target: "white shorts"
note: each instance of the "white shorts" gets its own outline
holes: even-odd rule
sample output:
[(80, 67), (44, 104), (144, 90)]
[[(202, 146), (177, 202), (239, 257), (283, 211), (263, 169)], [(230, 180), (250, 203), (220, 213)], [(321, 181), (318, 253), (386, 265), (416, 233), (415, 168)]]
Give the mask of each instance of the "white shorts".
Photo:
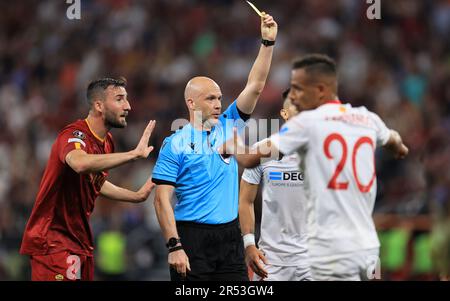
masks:
[[(309, 267), (293, 266), (284, 266), (266, 265), (262, 264), (268, 273), (268, 277), (262, 280), (267, 281), (312, 281), (311, 271)], [(254, 273), (253, 281), (261, 281), (261, 277)]]
[(374, 249), (362, 250), (357, 252), (323, 257), (311, 257), (310, 260), (312, 277), (314, 281), (359, 281), (364, 280), (379, 279), (381, 278), (380, 271), (379, 248)]

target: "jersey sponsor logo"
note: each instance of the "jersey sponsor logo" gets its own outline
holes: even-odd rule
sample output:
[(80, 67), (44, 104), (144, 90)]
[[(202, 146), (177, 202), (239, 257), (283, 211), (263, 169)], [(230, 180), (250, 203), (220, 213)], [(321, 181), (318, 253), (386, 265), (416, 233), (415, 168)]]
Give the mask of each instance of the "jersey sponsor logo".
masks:
[(303, 173), (299, 172), (269, 172), (269, 179), (273, 181), (283, 181), (281, 180), (288, 181), (303, 181), (304, 179), (304, 177)]
[(84, 133), (78, 130), (76, 130), (73, 133), (72, 132), (73, 136), (82, 140), (84, 140), (86, 136), (85, 135)]
[(55, 280), (58, 281), (63, 281), (64, 280), (64, 276), (62, 274), (59, 274), (55, 275)]

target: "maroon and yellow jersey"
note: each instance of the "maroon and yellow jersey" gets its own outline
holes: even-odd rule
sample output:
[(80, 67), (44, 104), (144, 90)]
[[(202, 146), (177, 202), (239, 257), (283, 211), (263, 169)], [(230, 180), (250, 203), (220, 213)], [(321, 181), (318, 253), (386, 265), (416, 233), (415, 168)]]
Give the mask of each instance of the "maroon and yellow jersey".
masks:
[(71, 150), (80, 149), (89, 154), (105, 154), (114, 152), (113, 140), (109, 132), (104, 141), (91, 131), (87, 120), (79, 120), (63, 128), (52, 147), (50, 156), (44, 173), (33, 209), (25, 230), (20, 251), (21, 254), (42, 255), (55, 253), (67, 250), (76, 254), (93, 256), (93, 238), (89, 223), (89, 218), (94, 208), (95, 199), (99, 194), (102, 186), (106, 179), (107, 171), (92, 174), (77, 174), (65, 161), (66, 156)]

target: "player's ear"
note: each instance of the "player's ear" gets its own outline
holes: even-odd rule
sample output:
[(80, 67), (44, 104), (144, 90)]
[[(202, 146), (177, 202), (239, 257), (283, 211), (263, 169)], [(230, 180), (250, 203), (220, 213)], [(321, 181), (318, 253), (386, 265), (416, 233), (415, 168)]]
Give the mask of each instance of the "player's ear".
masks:
[(104, 109), (104, 105), (103, 101), (99, 100), (94, 100), (93, 106), (95, 111), (97, 111), (103, 113)]
[(284, 120), (286, 121), (288, 118), (288, 114), (287, 110), (283, 108), (283, 109), (280, 110), (280, 115), (283, 119)]
[(318, 83), (316, 87), (318, 92), (319, 99), (323, 99), (325, 97), (326, 91), (326, 86), (322, 83)]

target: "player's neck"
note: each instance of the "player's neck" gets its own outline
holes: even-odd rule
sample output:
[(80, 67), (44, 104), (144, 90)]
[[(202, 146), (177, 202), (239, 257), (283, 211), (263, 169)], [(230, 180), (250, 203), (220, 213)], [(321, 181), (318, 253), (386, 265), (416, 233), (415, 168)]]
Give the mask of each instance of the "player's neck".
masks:
[(104, 122), (101, 117), (96, 117), (89, 113), (88, 118), (87, 116), (86, 121), (91, 132), (98, 138), (103, 141), (105, 138), (109, 130), (105, 125)]
[(322, 104), (338, 102), (340, 101), (337, 95), (331, 94), (326, 96), (322, 99), (321, 104)]

